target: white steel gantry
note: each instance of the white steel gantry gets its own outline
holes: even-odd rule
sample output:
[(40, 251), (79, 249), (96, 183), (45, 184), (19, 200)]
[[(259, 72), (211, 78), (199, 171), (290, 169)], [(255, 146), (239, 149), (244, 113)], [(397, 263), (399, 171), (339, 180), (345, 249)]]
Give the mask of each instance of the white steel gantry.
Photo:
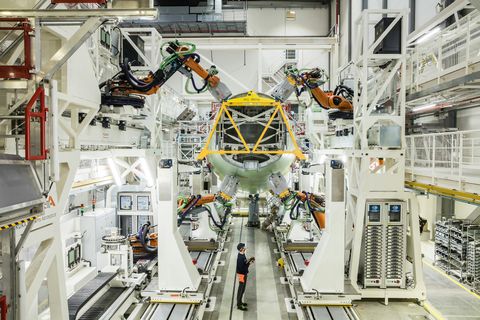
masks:
[[(363, 298), (379, 298), (387, 301), (391, 298), (407, 298), (425, 300), (425, 288), (423, 280), (419, 230), (418, 209), (413, 195), (404, 191), (405, 167), (405, 105), (406, 43), (408, 15), (406, 10), (364, 10), (356, 24), (356, 42), (354, 48), (355, 89), (354, 104), (354, 144), (348, 159), (347, 221), (351, 224), (346, 226), (354, 229), (352, 238), (347, 240), (347, 246), (351, 246), (351, 257), (348, 273), (350, 284)], [(360, 283), (361, 261), (363, 257), (362, 246), (367, 208), (367, 201), (372, 199), (396, 199), (405, 201), (407, 205), (407, 224), (408, 228), (407, 243), (407, 260), (412, 262), (413, 281), (405, 288), (364, 288)], [(395, 148), (374, 145), (369, 142), (369, 135), (376, 126), (399, 126), (400, 144)], [(383, 53), (376, 50), (378, 46), (388, 35), (393, 28), (399, 26), (401, 31), (400, 50), (394, 53)], [(393, 18), (383, 31), (372, 39), (373, 27), (382, 16)], [(389, 107), (385, 108), (387, 99)], [(384, 108), (376, 108), (382, 104)]]
[[(98, 111), (99, 94), (97, 83), (82, 83), (88, 87), (92, 85), (97, 88), (91, 94), (98, 93), (97, 99), (90, 99), (74, 94), (76, 81), (69, 83), (65, 80), (58, 85), (55, 77), (71, 57), (78, 53), (77, 57), (89, 58), (84, 44), (85, 40), (93, 34), (102, 23), (115, 21), (120, 17), (156, 16), (156, 10), (119, 10), (107, 11), (103, 9), (93, 10), (65, 10), (41, 9), (37, 10), (5, 10), (0, 12), (0, 16), (27, 19), (36, 28), (30, 35), (35, 37), (32, 42), (35, 61), (32, 80), (1, 80), (1, 88), (13, 103), (11, 108), (2, 111), (2, 116), (7, 116), (16, 110), (20, 110), (33, 94), (36, 88), (42, 88), (46, 94), (45, 103), (49, 109), (46, 119), (46, 133), (45, 149), (49, 151), (45, 160), (40, 159), (31, 162), (39, 174), (45, 197), (44, 213), (35, 222), (28, 225), (26, 229), (16, 228), (11, 237), (21, 238), (16, 255), (9, 259), (15, 259), (19, 281), (15, 285), (19, 288), (9, 288), (19, 294), (9, 302), (9, 319), (38, 319), (38, 300), (39, 292), (47, 279), (49, 315), (51, 319), (68, 319), (65, 282), (64, 257), (61, 238), (60, 218), (68, 206), (69, 196), (82, 155), (82, 137), (90, 122)], [(61, 41), (58, 50), (50, 57), (41, 57), (46, 45), (40, 41), (41, 31), (45, 27)], [(23, 137), (4, 136), (10, 140), (5, 145), (7, 153), (23, 154)], [(67, 110), (71, 112), (71, 124), (62, 119), (62, 113)], [(67, 66), (70, 79), (74, 79), (76, 69), (74, 65)], [(62, 24), (69, 24), (78, 22), (81, 27), (67, 27), (62, 29)], [(81, 110), (87, 116), (80, 122), (77, 115)], [(88, 60), (76, 65), (88, 69)], [(135, 157), (142, 155), (147, 156), (144, 152), (136, 151)], [(68, 137), (63, 141), (59, 141), (59, 134)], [(22, 50), (18, 50), (14, 53), (18, 55), (23, 54)], [(21, 248), (29, 248), (27, 253)], [(11, 129), (7, 123), (7, 130)]]

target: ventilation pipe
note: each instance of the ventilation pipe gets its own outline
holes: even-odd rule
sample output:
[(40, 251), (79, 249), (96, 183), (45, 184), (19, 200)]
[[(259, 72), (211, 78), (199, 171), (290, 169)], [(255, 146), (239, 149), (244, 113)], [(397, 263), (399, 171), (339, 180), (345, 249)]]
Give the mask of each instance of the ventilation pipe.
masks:
[(220, 15), (222, 12), (222, 0), (214, 0), (215, 2), (215, 15)]

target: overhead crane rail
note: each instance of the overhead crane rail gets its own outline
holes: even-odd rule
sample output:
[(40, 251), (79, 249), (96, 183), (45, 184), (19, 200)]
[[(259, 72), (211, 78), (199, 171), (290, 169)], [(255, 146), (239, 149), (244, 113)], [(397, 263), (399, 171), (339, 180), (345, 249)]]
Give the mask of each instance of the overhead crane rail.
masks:
[(413, 181), (405, 181), (405, 187), (412, 189), (417, 190), (431, 194), (437, 195), (450, 198), (461, 201), (466, 202), (473, 204), (480, 205), (480, 195), (476, 193), (472, 193), (454, 189), (451, 189), (439, 186), (428, 184), (421, 183)]

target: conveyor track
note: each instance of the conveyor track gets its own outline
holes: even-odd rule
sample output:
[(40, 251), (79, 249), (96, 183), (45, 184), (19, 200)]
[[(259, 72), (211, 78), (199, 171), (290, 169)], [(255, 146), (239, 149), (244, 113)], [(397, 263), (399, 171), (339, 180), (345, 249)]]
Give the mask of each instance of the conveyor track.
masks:
[(163, 304), (158, 304), (158, 305), (154, 313), (150, 319), (174, 320), (182, 320), (186, 319), (191, 310), (194, 306), (190, 304)]
[(212, 257), (212, 252), (192, 251), (191, 250), (190, 254), (192, 258), (196, 263), (196, 265), (197, 269), (201, 270), (202, 273), (208, 273), (209, 271), (209, 267)]
[(289, 252), (288, 254), (290, 257), (292, 261), (293, 265), (293, 270), (297, 273), (306, 268), (306, 261), (311, 259), (312, 253), (304, 252)]
[(351, 320), (356, 318), (352, 316), (353, 312), (350, 307), (338, 306), (317, 306), (313, 307), (308, 307), (307, 310), (311, 320)]
[(68, 299), (69, 317), (70, 320), (75, 320), (79, 312), (84, 305), (97, 293), (115, 277), (117, 273), (106, 273), (100, 272), (95, 278), (91, 280), (73, 295)]
[(102, 316), (120, 296), (124, 291), (126, 289), (119, 287), (111, 287), (108, 291), (85, 312), (78, 320), (99, 320)]

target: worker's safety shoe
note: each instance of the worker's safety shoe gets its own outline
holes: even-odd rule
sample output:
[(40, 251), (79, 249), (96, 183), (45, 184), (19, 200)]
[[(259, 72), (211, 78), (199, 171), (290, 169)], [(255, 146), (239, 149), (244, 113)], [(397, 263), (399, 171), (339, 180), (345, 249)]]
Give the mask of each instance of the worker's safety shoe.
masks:
[(248, 308), (246, 306), (242, 305), (237, 305), (237, 308), (242, 311), (248, 311)]

